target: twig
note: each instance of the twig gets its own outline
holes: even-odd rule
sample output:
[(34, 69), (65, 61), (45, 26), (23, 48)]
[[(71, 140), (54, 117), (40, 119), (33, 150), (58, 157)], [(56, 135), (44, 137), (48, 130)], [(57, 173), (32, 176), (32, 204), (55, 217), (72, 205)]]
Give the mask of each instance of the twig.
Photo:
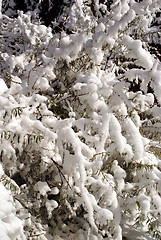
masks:
[(36, 237), (42, 235), (46, 234), (45, 233), (44, 231), (43, 233), (35, 234), (28, 237)]
[(89, 95), (91, 93), (86, 93), (84, 94), (80, 94), (72, 96), (73, 95), (68, 95), (68, 96), (61, 99), (55, 102), (58, 103), (64, 100), (72, 98), (76, 98), (82, 96)]
[(70, 189), (72, 189), (69, 183), (61, 169), (63, 167), (59, 165), (55, 160), (51, 158), (52, 161), (56, 166), (59, 172), (59, 173), (65, 180)]
[(16, 197), (13, 197), (18, 201), (19, 201), (22, 206), (27, 209), (29, 208), (21, 201), (21, 200)]

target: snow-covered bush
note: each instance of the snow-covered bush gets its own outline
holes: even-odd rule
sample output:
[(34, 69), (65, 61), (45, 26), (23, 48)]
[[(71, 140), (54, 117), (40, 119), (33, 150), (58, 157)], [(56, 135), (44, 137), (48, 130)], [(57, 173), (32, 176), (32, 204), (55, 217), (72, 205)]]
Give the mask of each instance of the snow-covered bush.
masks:
[[(161, 66), (156, 54), (152, 54), (149, 44), (151, 33), (155, 30), (151, 27), (161, 4), (159, 0), (138, 2), (133, 0), (115, 1), (108, 6), (107, 1), (93, 1), (88, 2), (79, 0), (68, 6), (53, 25), (54, 27), (65, 19), (64, 28), (70, 30), (70, 34), (64, 31), (52, 34), (52, 28), (41, 24), (31, 13), (18, 12), (18, 17), (10, 18), (6, 15), (2, 15), (1, 23), (0, 74), (0, 131), (1, 143), (0, 148), (2, 164), (10, 185), (19, 186), (19, 191), (11, 192), (14, 200), (17, 211), (16, 219), (21, 219), (24, 227), (24, 234), (27, 239), (99, 239), (118, 240), (125, 236), (129, 239), (161, 239), (160, 228), (161, 228), (160, 213), (161, 203), (160, 190), (161, 173), (160, 168), (161, 162), (159, 153), (160, 149), (159, 139), (160, 135), (161, 106)], [(156, 26), (158, 33), (156, 37), (159, 43), (159, 27)]]

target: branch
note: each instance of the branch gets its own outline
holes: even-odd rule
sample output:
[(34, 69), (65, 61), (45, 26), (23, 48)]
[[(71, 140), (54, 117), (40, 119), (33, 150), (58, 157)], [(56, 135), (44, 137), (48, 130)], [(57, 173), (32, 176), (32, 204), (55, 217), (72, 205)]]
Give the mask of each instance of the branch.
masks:
[(70, 189), (72, 189), (70, 185), (68, 180), (66, 178), (64, 174), (61, 169), (63, 167), (59, 165), (55, 160), (51, 158), (52, 161), (56, 166), (59, 172), (59, 173), (65, 180)]

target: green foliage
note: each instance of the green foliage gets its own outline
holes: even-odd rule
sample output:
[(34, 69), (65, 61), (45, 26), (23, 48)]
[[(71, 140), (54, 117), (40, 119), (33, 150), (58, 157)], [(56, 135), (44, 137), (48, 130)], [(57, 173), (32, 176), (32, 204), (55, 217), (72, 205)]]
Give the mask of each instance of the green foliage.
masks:
[(11, 179), (6, 175), (3, 175), (0, 179), (0, 181), (6, 188), (7, 189), (11, 191), (13, 195), (13, 196), (19, 194), (20, 190), (19, 186)]
[(27, 134), (25, 138), (25, 143), (29, 144), (33, 143), (37, 143), (37, 144), (43, 140), (44, 138), (45, 137), (41, 135)]

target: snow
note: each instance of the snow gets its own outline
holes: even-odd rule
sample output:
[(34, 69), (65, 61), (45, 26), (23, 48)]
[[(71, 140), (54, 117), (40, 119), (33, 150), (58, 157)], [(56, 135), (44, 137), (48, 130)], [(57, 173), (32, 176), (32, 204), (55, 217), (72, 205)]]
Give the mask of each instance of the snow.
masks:
[[(0, 183), (0, 190), (1, 194), (0, 203), (0, 239), (9, 240), (16, 240), (19, 236), (20, 238), (25, 240), (26, 239), (24, 235), (23, 234), (23, 228), (22, 221), (16, 217), (15, 213), (15, 209), (13, 203), (12, 197), (9, 191)], [(1, 172), (2, 174), (2, 171)]]
[(3, 240), (11, 240), (11, 239), (6, 233), (2, 227), (0, 223), (0, 239)]
[(12, 55), (9, 59), (9, 62), (11, 74), (13, 72), (16, 66), (22, 68), (20, 69), (24, 69), (24, 66), (25, 54), (20, 54), (22, 55), (16, 56)]
[(4, 171), (2, 165), (0, 163), (0, 176), (1, 178), (4, 173)]
[[(135, 161), (139, 161), (143, 157), (144, 153), (144, 147), (142, 137), (139, 131), (135, 125), (134, 124), (132, 120), (128, 118), (127, 117), (124, 121), (123, 125), (123, 129), (127, 128), (126, 129), (127, 138), (127, 143), (131, 145), (133, 147), (133, 151), (134, 155), (133, 157)], [(125, 127), (128, 126), (128, 128)]]
[(123, 153), (126, 145), (126, 139), (122, 136), (121, 131), (121, 127), (117, 119), (112, 115), (111, 114), (109, 129), (112, 140), (115, 142), (115, 146), (117, 150), (121, 153)]
[(139, 201), (142, 212), (144, 214), (147, 216), (147, 215), (150, 210), (151, 204), (150, 205), (151, 200), (150, 197), (145, 196), (147, 195), (141, 194), (139, 197)]
[(52, 215), (52, 211), (56, 208), (58, 207), (58, 203), (54, 200), (47, 200), (45, 204), (48, 214), (48, 215), (50, 219)]
[(2, 17), (2, 0), (0, 0), (0, 20)]
[(108, 221), (113, 220), (113, 214), (110, 210), (106, 209), (101, 208), (103, 209), (98, 210), (96, 216), (96, 221), (98, 225), (99, 223), (102, 227), (102, 225), (106, 225)]
[(103, 51), (102, 51), (99, 49), (92, 47), (90, 50), (89, 55), (91, 59), (92, 59), (94, 63), (98, 65), (99, 64), (102, 62), (104, 55)]
[(7, 91), (8, 89), (7, 85), (6, 84), (2, 78), (0, 78), (0, 95), (1, 95)]
[(148, 52), (144, 49), (142, 48), (142, 44), (141, 40), (133, 40), (132, 37), (128, 36), (124, 36), (123, 40), (123, 44), (125, 44), (128, 48), (130, 50), (130, 54), (127, 54), (131, 57), (133, 57), (137, 59), (139, 59), (134, 62), (138, 65), (142, 65), (141, 66), (147, 69), (151, 69), (153, 65), (153, 61), (151, 56), (149, 52)]
[(40, 191), (38, 192), (43, 196), (44, 196), (48, 193), (47, 192), (51, 191), (51, 190), (47, 183), (45, 182), (38, 181), (34, 187), (34, 188), (36, 191)]
[(59, 193), (59, 189), (56, 187), (55, 187), (51, 189), (50, 194), (57, 195)]
[[(109, 1), (100, 4), (98, 0), (90, 2), (81, 0), (73, 1), (64, 1), (65, 5), (61, 6), (61, 11), (52, 29), (41, 24), (37, 11), (41, 11), (41, 1), (34, 12), (17, 12), (18, 17), (12, 14), (12, 18), (6, 16), (5, 9), (3, 15), (0, 35), (1, 39), (1, 47), (0, 110), (0, 159), (2, 163), (0, 167), (0, 238), (10, 240), (34, 238), (40, 240), (55, 239), (102, 240), (107, 238), (113, 240), (121, 240), (125, 235), (130, 239), (150, 239), (146, 232), (150, 229), (150, 224), (147, 220), (157, 220), (157, 227), (160, 231), (161, 188), (160, 151), (160, 127), (161, 113), (160, 109), (161, 97), (161, 89), (160, 66), (158, 52), (152, 53), (150, 49), (150, 44), (159, 42), (159, 27), (155, 22), (160, 21), (156, 15), (160, 5), (159, 0), (145, 0), (138, 2), (131, 0), (113, 1), (109, 7)], [(54, 32), (54, 26), (60, 27), (62, 22), (63, 28), (58, 32)], [(138, 217), (145, 216), (145, 220), (140, 219), (140, 226), (136, 225)], [(13, 3), (8, 1), (9, 7), (14, 9)], [(48, 1), (52, 12), (52, 1)]]

